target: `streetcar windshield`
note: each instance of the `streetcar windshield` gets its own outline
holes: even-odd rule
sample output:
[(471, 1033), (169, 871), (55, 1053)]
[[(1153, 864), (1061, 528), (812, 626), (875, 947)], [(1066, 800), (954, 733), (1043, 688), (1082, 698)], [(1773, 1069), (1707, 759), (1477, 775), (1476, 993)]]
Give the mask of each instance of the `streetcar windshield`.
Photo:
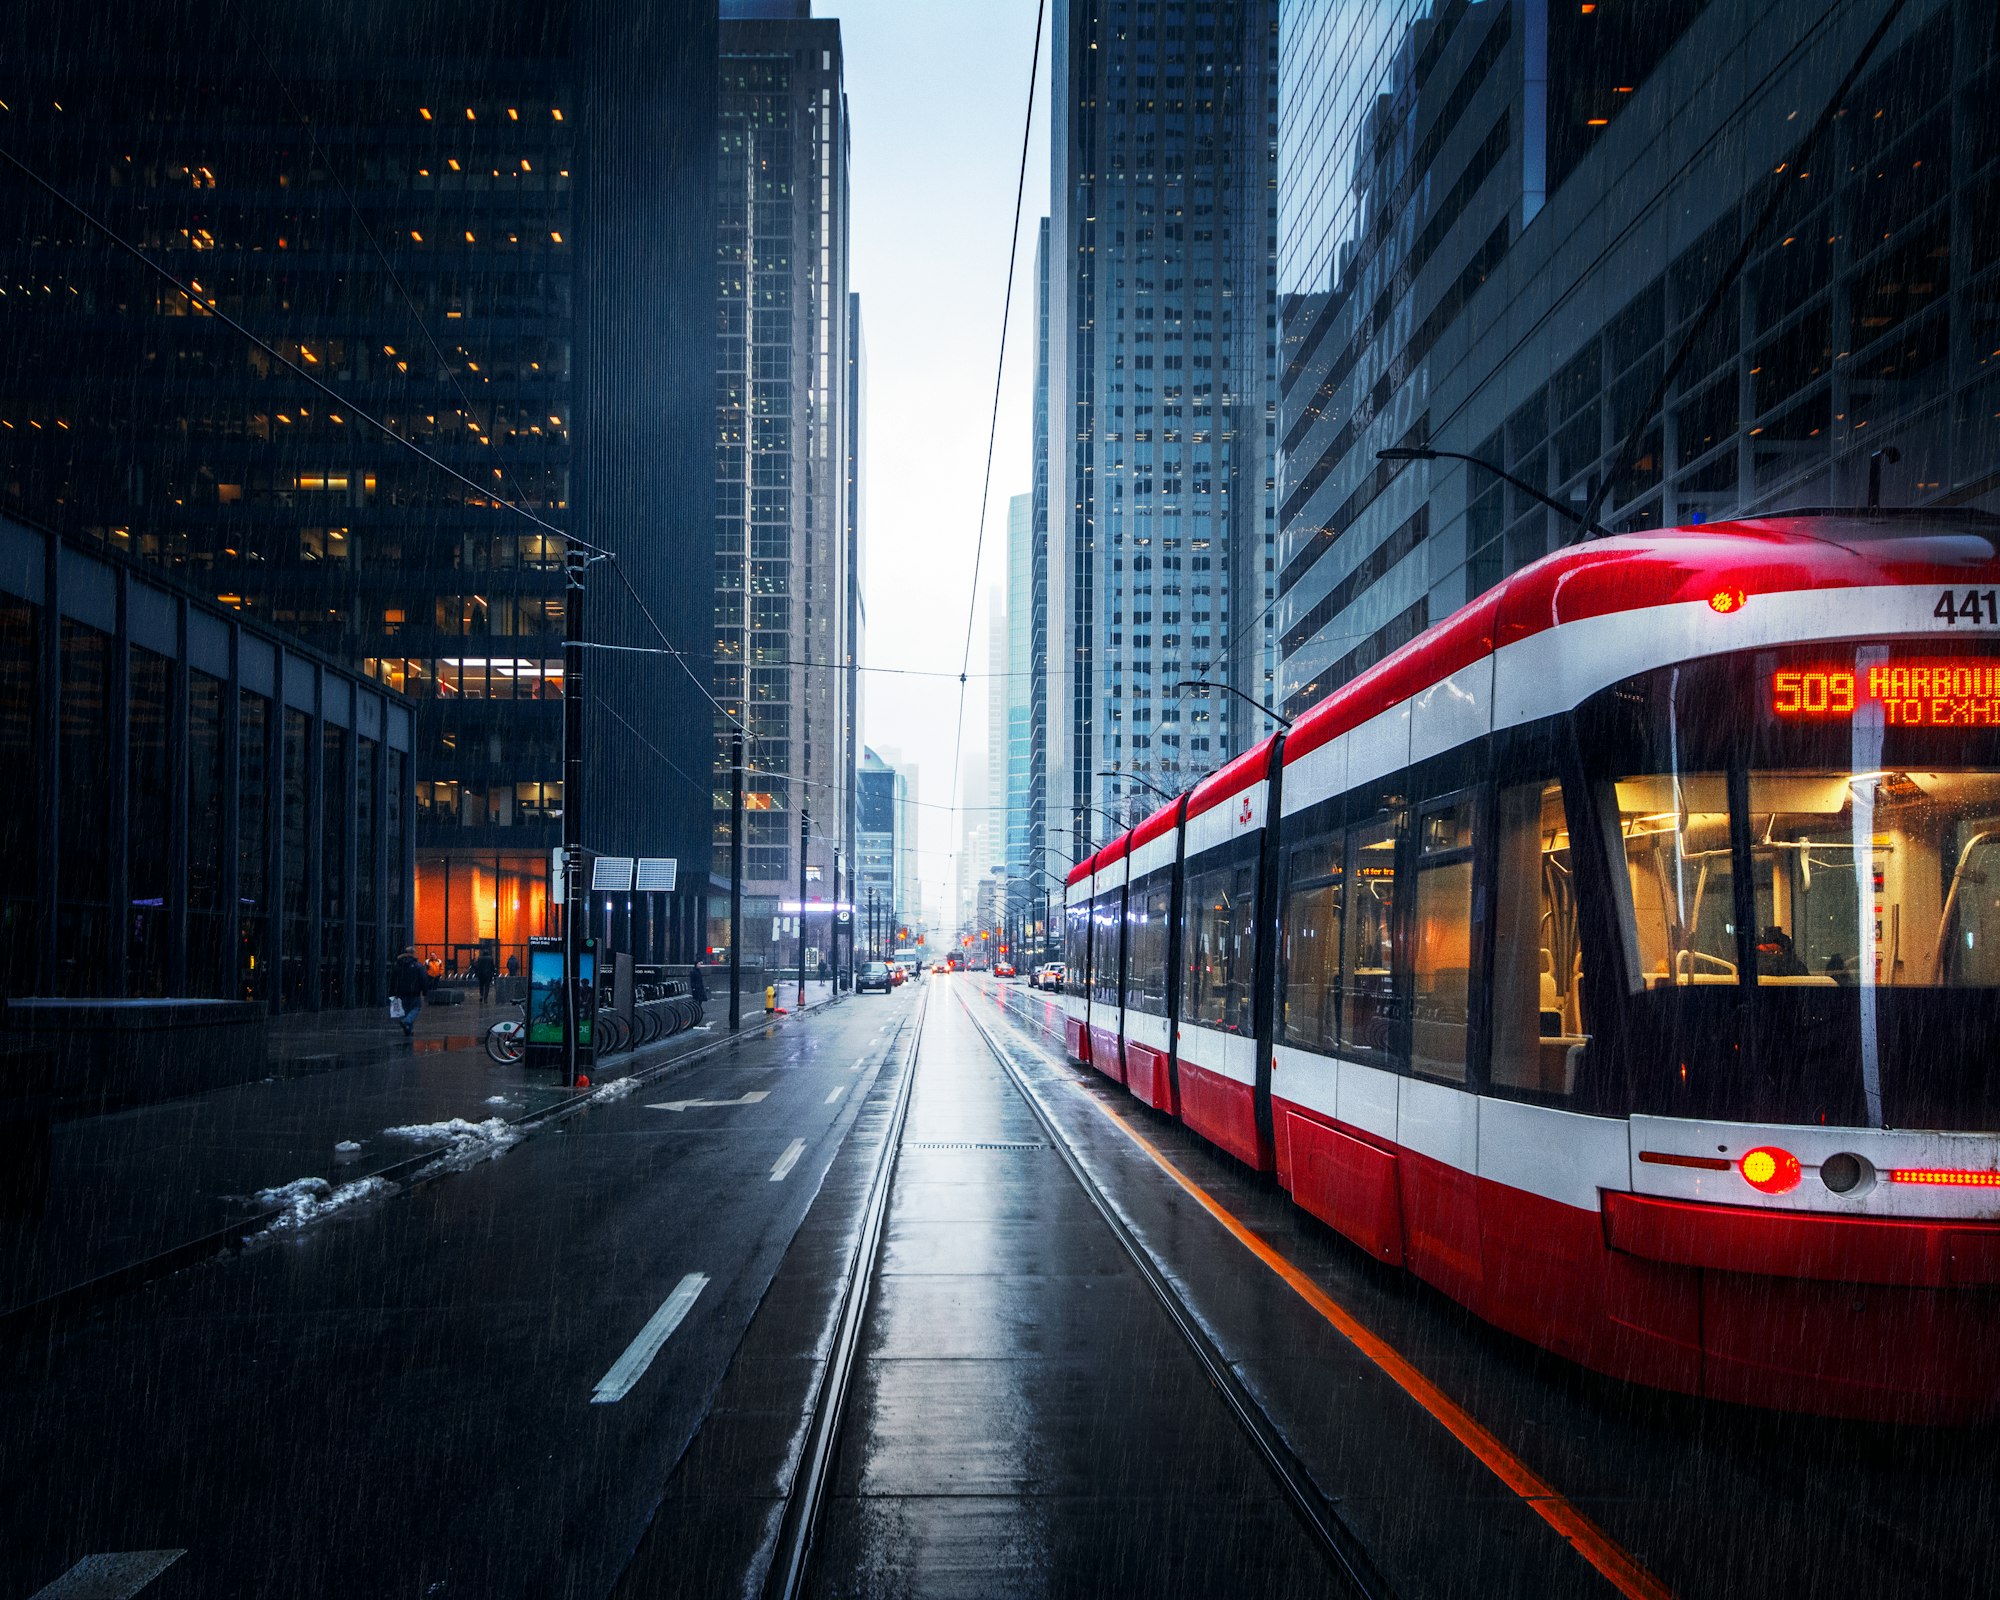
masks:
[(1745, 824), (1751, 873), (1739, 905), (1725, 778), (1719, 774), (1629, 776), (1614, 783), (1627, 881), (1628, 949), (1636, 985), (1735, 983), (1746, 961), (1759, 986), (1993, 987), (2000, 984), (2000, 775), (1987, 771), (1899, 771), (1751, 770), (1739, 814)]
[(1977, 647), (1905, 649), (1891, 642), (1748, 653), (1661, 670), (1621, 684), (1579, 711), (1580, 739), (1603, 840), (1609, 925), (1623, 951), (1612, 964), (1626, 998), (1615, 1051), (1632, 1108), (1677, 1114), (1949, 1128), (1992, 1128), (2000, 1114), (2000, 1071), (1980, 1044), (2000, 1022), (2000, 715), (2000, 665)]

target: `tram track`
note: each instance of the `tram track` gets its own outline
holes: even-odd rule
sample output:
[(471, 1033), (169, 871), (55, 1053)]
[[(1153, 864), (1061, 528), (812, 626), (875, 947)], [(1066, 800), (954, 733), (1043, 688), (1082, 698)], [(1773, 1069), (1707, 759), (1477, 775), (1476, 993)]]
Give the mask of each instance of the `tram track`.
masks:
[(1062, 1127), (1004, 1047), (962, 994), (957, 997), (969, 1021), (1130, 1263), (1141, 1278), (1263, 1464), (1332, 1575), (1345, 1591), (1366, 1600), (1393, 1600), (1395, 1592), (1268, 1415), (1236, 1373), (1225, 1352), (1209, 1336), (1194, 1311), (1128, 1225), (1101, 1185), (1093, 1178)]
[[(1366, 1600), (1394, 1600), (1395, 1592), (1235, 1372), (1223, 1351), (1209, 1338), (1192, 1309), (1137, 1239), (1003, 1045), (960, 994), (960, 1005), (994, 1061), (1199, 1366), (1313, 1544), (1340, 1593)], [(826, 1368), (807, 1421), (806, 1442), (783, 1510), (773, 1554), (761, 1592), (765, 1600), (796, 1600), (811, 1591), (815, 1549), (842, 1445), (849, 1396), (859, 1363), (860, 1344), (882, 1257), (884, 1231), (922, 1046), (929, 992), (920, 1002), (883, 1146), (869, 1188)]]
[(762, 1591), (766, 1600), (794, 1600), (806, 1592), (812, 1552), (823, 1518), (865, 1319), (880, 1260), (882, 1236), (916, 1074), (930, 995), (928, 986), (919, 997), (916, 1014), (907, 1031), (908, 1047), (876, 1169), (871, 1179), (841, 1299), (825, 1370), (813, 1399), (804, 1446), (779, 1523), (777, 1539)]

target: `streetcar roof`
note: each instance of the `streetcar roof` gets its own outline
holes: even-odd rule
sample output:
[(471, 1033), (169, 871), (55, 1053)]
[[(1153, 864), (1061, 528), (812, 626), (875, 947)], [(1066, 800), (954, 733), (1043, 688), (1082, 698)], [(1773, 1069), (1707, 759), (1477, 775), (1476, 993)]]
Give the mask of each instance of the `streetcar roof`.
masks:
[[(1948, 586), (2000, 580), (2000, 515), (1968, 510), (1814, 508), (1708, 524), (1613, 536), (1558, 550), (1512, 574), (1304, 711), (1284, 737), (1283, 760), (1287, 765), (1510, 643), (1583, 619), (1692, 601), (1716, 604), (1719, 625), (1729, 603), (1748, 604), (1759, 594), (1932, 583)], [(1143, 845), (1269, 777), (1276, 734), (1268, 736), (1072, 867), (1065, 882), (1074, 886)]]
[(1276, 734), (1267, 736), (1220, 768), (1198, 781), (1188, 795), (1187, 816), (1191, 819), (1269, 776), (1272, 753), (1276, 745)]
[(1181, 808), (1185, 795), (1167, 803), (1136, 825), (1129, 835), (1131, 847), (1135, 849), (1171, 831), (1179, 825)]
[[(1558, 550), (1511, 575), (1303, 712), (1285, 739), (1286, 765), (1508, 644), (1579, 620), (1693, 601), (1717, 604), (1719, 627), (1726, 626), (1725, 608), (1737, 598), (1751, 605), (1759, 594), (1932, 583), (1950, 586), (2000, 578), (2000, 518), (1977, 512), (1934, 513), (1833, 511), (1792, 513), (1610, 537)], [(1226, 766), (1195, 790), (1230, 772)]]

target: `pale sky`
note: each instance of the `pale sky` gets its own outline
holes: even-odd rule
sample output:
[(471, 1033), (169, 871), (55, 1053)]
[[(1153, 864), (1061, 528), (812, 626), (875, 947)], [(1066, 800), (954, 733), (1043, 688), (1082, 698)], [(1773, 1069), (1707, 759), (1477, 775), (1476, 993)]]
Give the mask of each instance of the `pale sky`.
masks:
[[(814, 14), (841, 21), (852, 132), (851, 285), (860, 296), (868, 361), (865, 551), (866, 663), (953, 674), (936, 680), (864, 673), (864, 740), (917, 765), (922, 879), (927, 915), (950, 914), (960, 827), (944, 807), (951, 797), (960, 662), (964, 647), (1022, 128), (1036, 16), (1035, 0), (815, 0)], [(982, 585), (998, 583), (1004, 555), (1008, 499), (1030, 489), (1036, 230), (1048, 207), (1048, 39), (1044, 33), (981, 571)], [(986, 681), (974, 676), (966, 686), (963, 734), (966, 752), (984, 747)], [(986, 621), (983, 605), (975, 626), (969, 672), (986, 670)]]

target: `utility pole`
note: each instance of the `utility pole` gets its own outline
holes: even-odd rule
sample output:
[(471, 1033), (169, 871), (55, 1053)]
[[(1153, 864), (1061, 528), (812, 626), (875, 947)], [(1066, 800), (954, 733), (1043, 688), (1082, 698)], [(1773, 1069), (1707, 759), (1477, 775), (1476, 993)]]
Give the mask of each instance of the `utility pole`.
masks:
[(807, 972), (806, 947), (806, 902), (807, 856), (810, 820), (809, 803), (801, 801), (800, 852), (798, 887), (798, 982), (797, 1005), (801, 1013), (805, 1009)]
[(573, 1087), (579, 1076), (579, 1035), (581, 1019), (578, 989), (582, 940), (589, 908), (581, 899), (582, 779), (584, 740), (583, 711), (583, 582), (587, 558), (572, 545), (565, 554), (565, 665), (563, 725), (563, 759), (564, 781), (562, 833), (565, 892), (564, 906), (563, 1023), (566, 1082)]
[(731, 804), (730, 878), (729, 1027), (732, 1032), (740, 1030), (741, 920), (741, 896), (744, 812), (744, 734), (740, 725), (732, 731), (731, 744), (732, 799)]
[(839, 930), (842, 898), (841, 887), (841, 846), (837, 842), (833, 847), (833, 893), (829, 924), (830, 962), (835, 993), (841, 991), (843, 975)]

